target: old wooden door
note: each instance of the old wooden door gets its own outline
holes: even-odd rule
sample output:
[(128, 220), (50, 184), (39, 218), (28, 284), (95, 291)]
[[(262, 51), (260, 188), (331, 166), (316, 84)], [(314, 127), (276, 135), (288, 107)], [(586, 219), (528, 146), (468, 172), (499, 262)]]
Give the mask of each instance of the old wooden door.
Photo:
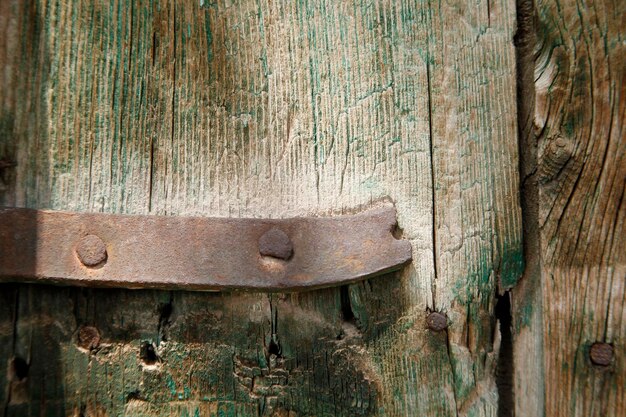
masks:
[[(297, 293), (247, 293), (93, 289), (7, 283), (0, 285), (0, 409), (4, 416), (621, 416), (626, 413), (624, 382), (626, 227), (624, 138), (625, 88), (625, 1), (468, 1), (220, 0), (4, 0), (0, 2), (0, 201), (4, 206), (143, 215), (278, 218), (327, 215), (357, 211), (385, 200), (395, 203), (402, 236), (411, 242), (414, 261), (400, 272), (341, 287)], [(428, 327), (427, 318), (435, 311), (447, 316), (447, 328)], [(590, 349), (597, 341), (609, 360), (590, 360)]]

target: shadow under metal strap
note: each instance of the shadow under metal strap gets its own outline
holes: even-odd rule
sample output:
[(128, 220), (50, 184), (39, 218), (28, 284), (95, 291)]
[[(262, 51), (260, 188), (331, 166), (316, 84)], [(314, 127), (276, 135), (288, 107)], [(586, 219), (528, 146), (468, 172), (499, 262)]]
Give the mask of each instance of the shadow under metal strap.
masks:
[(353, 215), (282, 219), (271, 220), (157, 216), (138, 216), (47, 211), (16, 208), (0, 208), (0, 282), (35, 282), (85, 286), (203, 290), (241, 289), (271, 291), (294, 290), (341, 285), (399, 269), (411, 260), (411, 246), (409, 241), (395, 238), (396, 212), (390, 204)]

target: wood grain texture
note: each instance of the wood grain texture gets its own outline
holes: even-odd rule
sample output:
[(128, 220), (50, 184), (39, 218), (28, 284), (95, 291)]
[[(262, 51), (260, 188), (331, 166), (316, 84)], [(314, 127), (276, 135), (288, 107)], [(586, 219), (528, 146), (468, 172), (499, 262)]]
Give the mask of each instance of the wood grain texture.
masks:
[[(518, 191), (513, 33), (515, 27), (514, 2), (350, 1), (161, 1), (38, 1), (27, 4), (16, 0), (2, 3), (3, 36), (0, 47), (2, 121), (0, 149), (17, 161), (0, 196), (3, 204), (42, 208), (119, 213), (245, 217), (281, 217), (349, 212), (387, 198), (395, 202), (402, 234), (413, 244), (413, 264), (398, 275), (333, 289), (277, 295), (62, 289), (22, 286), (15, 288), (0, 328), (12, 345), (0, 354), (24, 358), (31, 368), (21, 393), (4, 396), (5, 415), (277, 415), (495, 416), (499, 399), (494, 379), (499, 341), (494, 311), (496, 291), (513, 286), (522, 269), (521, 227)], [(103, 337), (98, 348), (89, 352), (77, 346), (76, 335), (83, 325), (95, 326)], [(425, 326), (427, 310), (446, 311), (451, 325), (446, 332), (432, 333)], [(18, 382), (1, 380), (0, 392), (16, 391)]]
[[(623, 124), (625, 114), (626, 70), (624, 34), (626, 11), (625, 2), (611, 1), (589, 2), (567, 1), (558, 3), (537, 1), (535, 15), (534, 94), (526, 97), (531, 104), (527, 110), (531, 124), (527, 132), (536, 139), (537, 160), (526, 165), (525, 180), (527, 197), (536, 196), (535, 208), (527, 220), (536, 222), (539, 258), (533, 261), (540, 270), (541, 286), (538, 290), (520, 292), (528, 298), (542, 297), (543, 311), (538, 313), (535, 306), (520, 299), (517, 310), (522, 339), (518, 339), (518, 365), (543, 358), (543, 379), (540, 383), (546, 392), (533, 390), (533, 380), (522, 376), (518, 382), (518, 414), (528, 415), (537, 409), (533, 401), (546, 404), (541, 411), (546, 416), (621, 416), (626, 414), (624, 353), (626, 329), (625, 289), (626, 269), (626, 206), (625, 202), (626, 158)], [(590, 346), (596, 342), (610, 343), (614, 349), (614, 359), (608, 367), (594, 366), (589, 357)], [(543, 334), (543, 347), (539, 347), (529, 333)], [(543, 321), (543, 327), (538, 326), (537, 316)]]
[[(626, 200), (626, 145), (623, 129), (626, 106), (626, 49), (624, 41), (624, 28), (626, 24), (626, 5), (622, 2), (603, 1), (585, 5), (570, 0), (559, 7), (549, 2), (537, 2), (540, 47), (536, 63), (536, 91), (535, 123), (539, 136), (539, 219), (543, 265), (544, 299), (544, 331), (546, 382), (546, 414), (568, 416), (618, 416), (626, 414), (626, 364), (624, 360), (626, 329), (625, 289), (626, 271)], [(591, 344), (597, 341), (611, 343), (615, 350), (615, 361), (607, 370), (591, 366), (588, 355)]]

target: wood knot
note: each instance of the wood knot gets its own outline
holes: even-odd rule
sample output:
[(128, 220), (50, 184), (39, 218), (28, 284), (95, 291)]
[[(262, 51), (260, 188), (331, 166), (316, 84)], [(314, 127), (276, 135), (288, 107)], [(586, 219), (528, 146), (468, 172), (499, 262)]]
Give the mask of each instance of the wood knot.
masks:
[(575, 146), (574, 142), (562, 136), (557, 136), (556, 138), (549, 140), (541, 156), (539, 171), (539, 181), (544, 184), (553, 180), (559, 176), (565, 166), (572, 157), (575, 150)]

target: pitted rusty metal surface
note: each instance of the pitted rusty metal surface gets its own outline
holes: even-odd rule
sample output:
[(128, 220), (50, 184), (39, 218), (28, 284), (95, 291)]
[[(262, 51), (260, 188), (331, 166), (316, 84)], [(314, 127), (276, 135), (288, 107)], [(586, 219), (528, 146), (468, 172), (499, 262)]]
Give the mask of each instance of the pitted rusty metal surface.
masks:
[(139, 216), (42, 211), (16, 208), (0, 209), (0, 282), (39, 282), (86, 286), (207, 290), (243, 289), (269, 291), (286, 291), (340, 285), (399, 269), (411, 260), (411, 246), (408, 241), (395, 238), (392, 233), (396, 222), (396, 211), (390, 204), (353, 215), (269, 220), (183, 217)]

